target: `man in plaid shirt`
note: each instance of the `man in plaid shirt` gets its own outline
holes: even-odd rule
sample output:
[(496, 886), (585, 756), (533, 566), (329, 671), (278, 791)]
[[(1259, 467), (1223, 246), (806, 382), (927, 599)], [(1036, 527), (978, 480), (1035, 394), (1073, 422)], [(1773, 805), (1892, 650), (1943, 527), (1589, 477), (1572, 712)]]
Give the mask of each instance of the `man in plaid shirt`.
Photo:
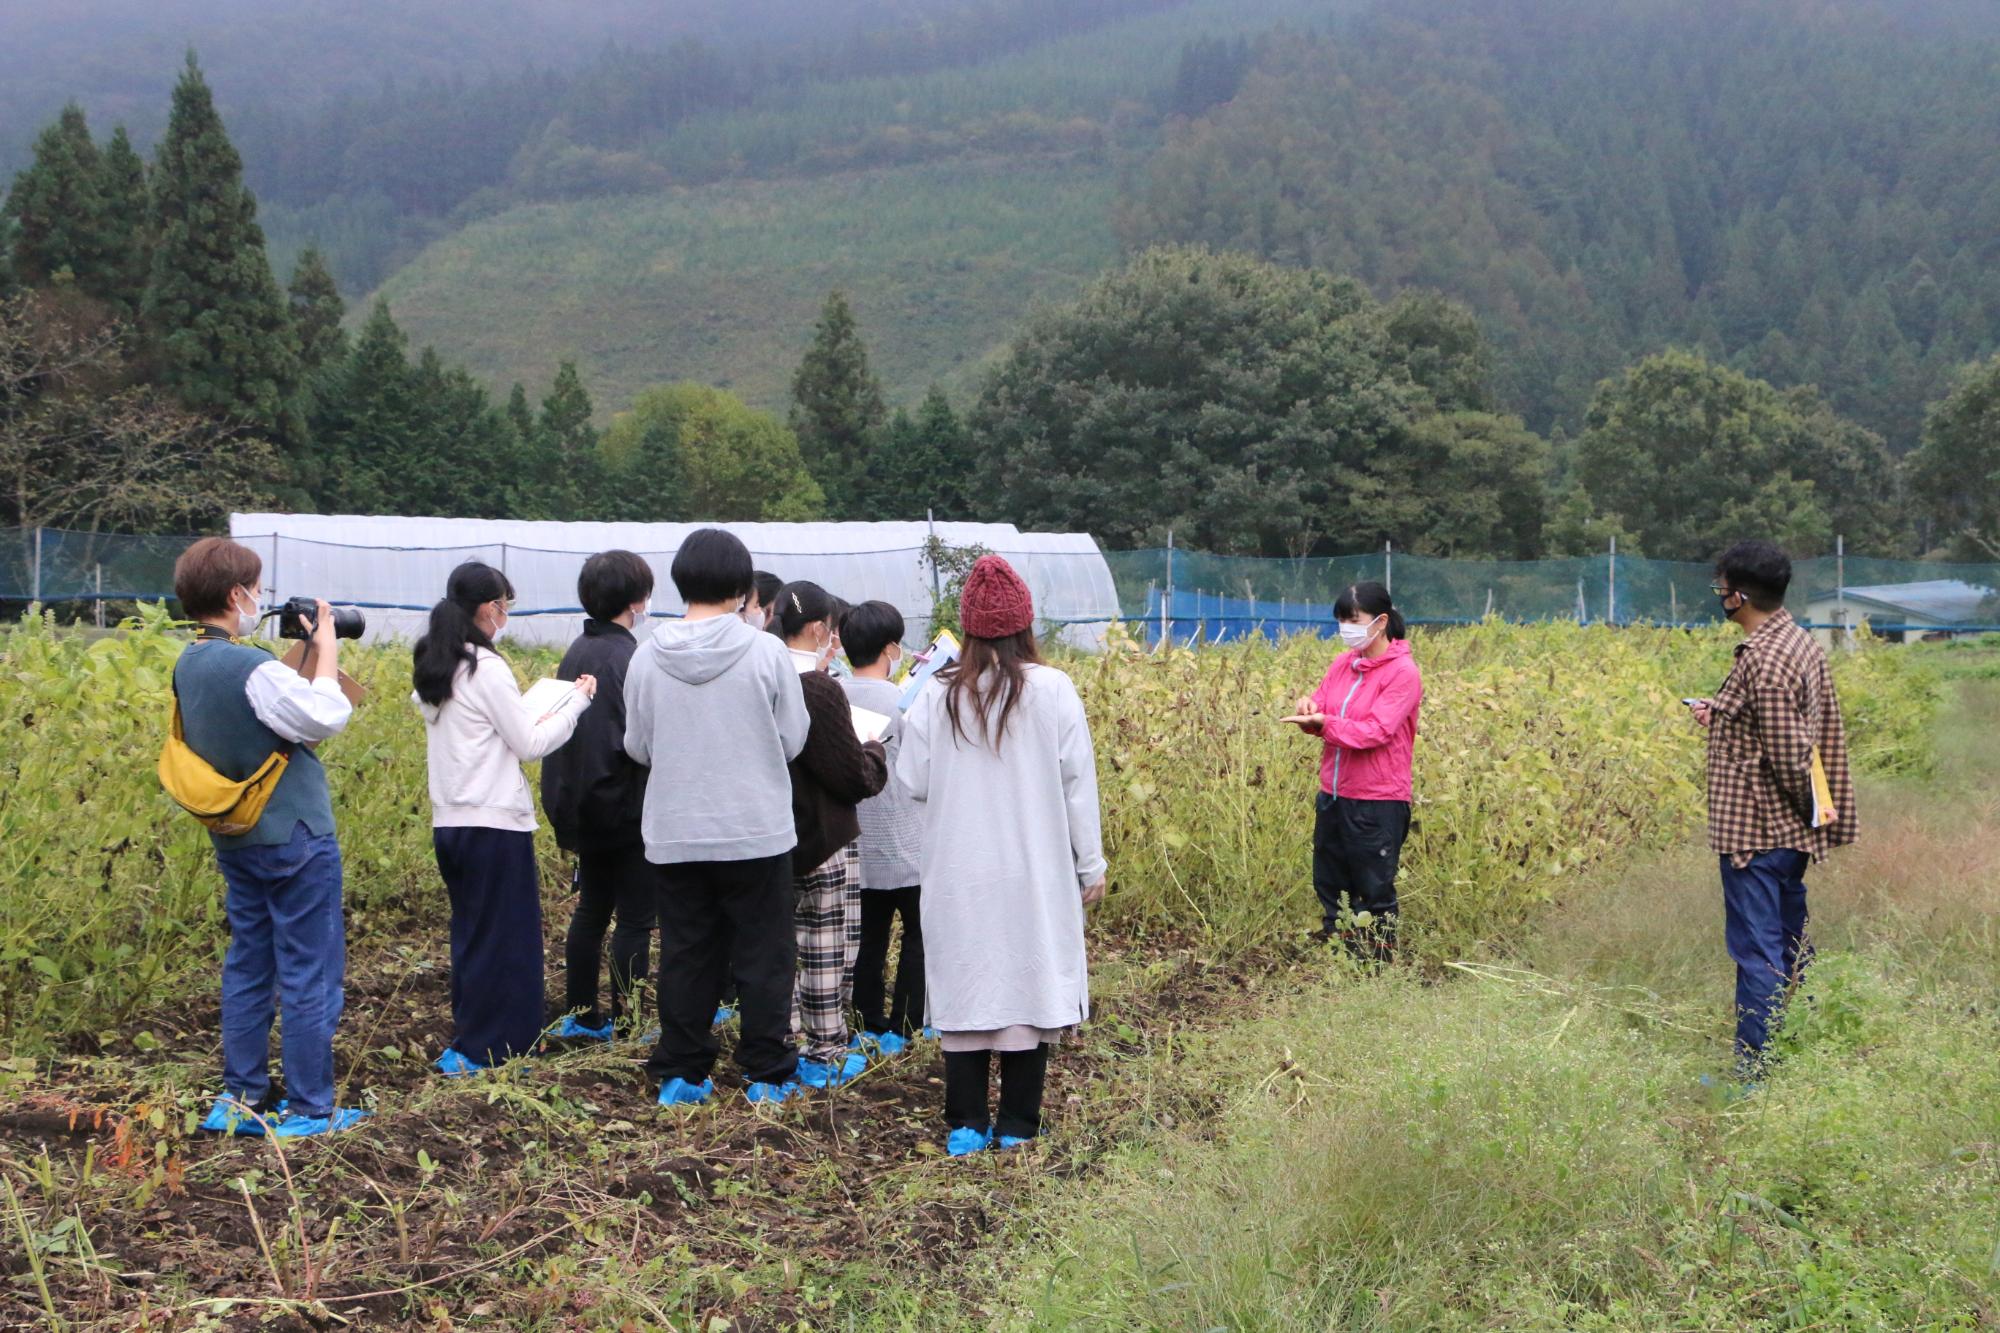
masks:
[[(1824, 651), (1782, 606), (1793, 573), (1786, 553), (1767, 541), (1738, 542), (1721, 556), (1712, 588), (1726, 616), (1744, 631), (1732, 669), (1715, 697), (1693, 704), (1696, 721), (1708, 731), (1706, 766), (1710, 848), (1720, 856), (1728, 951), (1737, 967), (1737, 1056), (1746, 1073), (1756, 1072), (1777, 1010), (1809, 960), (1805, 874), (1808, 863), (1856, 839), (1856, 809), (1840, 710)], [(1825, 786), (1816, 792), (1814, 761), (1824, 772)]]

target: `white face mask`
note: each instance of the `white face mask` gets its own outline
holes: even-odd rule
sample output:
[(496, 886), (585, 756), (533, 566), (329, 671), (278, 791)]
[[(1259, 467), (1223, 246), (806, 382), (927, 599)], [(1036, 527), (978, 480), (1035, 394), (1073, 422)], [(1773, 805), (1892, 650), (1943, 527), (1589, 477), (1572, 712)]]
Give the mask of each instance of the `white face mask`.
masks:
[(889, 675), (893, 678), (901, 671), (906, 655), (905, 650), (897, 643), (893, 656), (889, 657), (888, 664)]
[(638, 605), (635, 620), (635, 626), (646, 624), (650, 617), (650, 598)]
[(257, 607), (255, 598), (250, 596), (246, 590), (238, 589), (237, 591), (249, 600), (250, 609), (246, 612), (236, 602), (236, 594), (232, 592), (232, 605), (236, 608), (238, 619), (238, 637), (247, 637), (255, 633), (261, 621), (262, 617)]
[(1353, 624), (1342, 621), (1338, 626), (1338, 632), (1345, 646), (1349, 649), (1357, 652), (1365, 649), (1374, 638), (1377, 624), (1375, 619), (1362, 624)]

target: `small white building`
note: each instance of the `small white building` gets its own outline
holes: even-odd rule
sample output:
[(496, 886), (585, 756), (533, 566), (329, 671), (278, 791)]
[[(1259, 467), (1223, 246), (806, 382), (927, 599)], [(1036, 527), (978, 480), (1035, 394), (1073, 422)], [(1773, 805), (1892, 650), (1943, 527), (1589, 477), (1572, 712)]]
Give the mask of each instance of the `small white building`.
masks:
[(684, 537), (704, 525), (726, 528), (744, 541), (757, 567), (787, 580), (810, 580), (851, 601), (884, 600), (901, 610), (914, 643), (928, 628), (934, 579), (923, 553), (929, 535), (955, 547), (979, 546), (1008, 558), (1032, 589), (1038, 622), (1059, 624), (1064, 643), (1096, 648), (1121, 610), (1112, 574), (1094, 539), (1087, 533), (1024, 533), (1011, 524), (955, 522), (613, 523), (418, 517), (244, 513), (231, 515), (230, 535), (263, 555), (266, 595), (275, 603), (296, 595), (364, 608), (370, 639), (413, 639), (424, 631), (429, 607), (442, 597), (449, 572), (465, 560), (480, 559), (505, 571), (517, 594), (508, 637), (530, 643), (567, 644), (581, 629), (575, 582), (585, 557), (600, 550), (622, 548), (644, 556), (656, 574), (653, 615), (677, 615), (685, 609), (669, 579), (670, 564)]
[(1854, 630), (1866, 623), (1872, 632), (1891, 642), (1911, 643), (1952, 638), (2000, 618), (1995, 591), (1959, 580), (1941, 579), (1886, 585), (1852, 587), (1815, 594), (1809, 605), (1809, 620), (1815, 625), (1836, 628), (1815, 628), (1814, 635), (1830, 647), (1838, 627)]

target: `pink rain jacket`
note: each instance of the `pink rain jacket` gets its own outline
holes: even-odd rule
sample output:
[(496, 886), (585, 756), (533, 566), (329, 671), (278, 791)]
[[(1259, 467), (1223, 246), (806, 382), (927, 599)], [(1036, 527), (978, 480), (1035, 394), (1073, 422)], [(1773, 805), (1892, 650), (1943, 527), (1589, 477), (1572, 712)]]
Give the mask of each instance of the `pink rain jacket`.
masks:
[(1352, 800), (1412, 800), (1412, 759), (1422, 693), (1421, 677), (1407, 640), (1394, 640), (1382, 656), (1370, 660), (1345, 651), (1335, 659), (1312, 698), (1315, 710), (1325, 715), (1321, 791)]

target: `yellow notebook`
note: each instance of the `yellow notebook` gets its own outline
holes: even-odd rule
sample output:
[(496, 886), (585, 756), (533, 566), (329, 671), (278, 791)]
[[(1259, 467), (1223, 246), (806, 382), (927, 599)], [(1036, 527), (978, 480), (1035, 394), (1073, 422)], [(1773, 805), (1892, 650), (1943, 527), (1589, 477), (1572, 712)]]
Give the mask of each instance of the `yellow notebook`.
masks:
[(1839, 818), (1818, 746), (1811, 749), (1811, 771), (1810, 776), (1813, 799), (1812, 827), (1817, 828), (1834, 823)]

